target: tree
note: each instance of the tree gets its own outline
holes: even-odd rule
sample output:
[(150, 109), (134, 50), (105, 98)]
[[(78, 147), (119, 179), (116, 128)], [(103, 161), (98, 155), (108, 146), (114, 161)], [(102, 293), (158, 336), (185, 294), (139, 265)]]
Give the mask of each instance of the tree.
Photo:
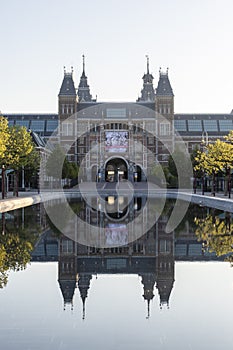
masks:
[(231, 130), (228, 135), (224, 137), (226, 140), (228, 142), (232, 144), (233, 144), (233, 130)]
[(189, 167), (190, 157), (188, 153), (184, 151), (178, 146), (177, 146), (174, 151), (169, 157), (168, 162), (168, 168), (170, 175), (170, 179), (169, 179), (171, 187), (177, 187), (178, 185), (178, 168), (180, 172), (183, 168), (184, 171), (183, 173), (184, 175), (183, 181), (184, 179), (186, 183), (181, 184), (185, 187), (185, 186), (189, 187), (190, 179), (188, 176), (185, 179), (186, 172)]
[[(50, 155), (49, 156), (46, 162), (46, 172), (47, 176), (50, 176), (57, 180), (62, 179), (73, 179), (77, 177), (78, 175), (78, 171), (79, 169), (76, 163), (68, 161), (63, 150), (60, 145), (56, 145), (54, 149)], [(62, 174), (58, 174), (59, 164), (63, 164), (62, 170)]]
[(195, 159), (196, 161), (195, 170), (201, 170), (206, 173), (212, 176), (213, 182), (213, 186), (212, 191), (215, 196), (215, 179), (217, 173), (222, 172), (228, 179), (228, 186), (229, 194), (230, 196), (230, 173), (233, 166), (233, 145), (217, 139), (213, 144), (209, 144), (205, 147), (204, 151), (198, 151), (197, 156)]
[(9, 132), (8, 123), (7, 119), (6, 119), (1, 116), (0, 117), (0, 162), (2, 177), (2, 184), (1, 188), (2, 192), (2, 199), (4, 199), (5, 195), (5, 154), (7, 150), (7, 145), (9, 138)]
[(211, 213), (213, 214), (208, 214), (205, 218), (201, 219), (195, 219), (195, 223), (197, 226), (195, 233), (199, 241), (202, 241), (205, 248), (208, 252), (215, 252), (218, 257), (225, 256), (227, 260), (233, 262), (233, 225), (231, 221), (231, 214), (225, 212), (225, 218), (221, 219), (220, 217), (215, 215), (215, 213)]
[(7, 149), (7, 145), (9, 138), (9, 132), (8, 123), (7, 119), (1, 116), (0, 117), (0, 162), (2, 166), (4, 163), (4, 161), (5, 153)]
[(15, 193), (18, 197), (18, 172), (20, 168), (25, 167), (28, 163), (30, 158), (29, 157), (34, 148), (34, 145), (31, 137), (30, 132), (27, 131), (26, 127), (12, 126), (14, 127), (9, 127), (9, 138), (7, 144), (7, 149), (5, 153), (5, 163), (7, 167), (15, 170)]
[(69, 162), (68, 167), (68, 178), (70, 179), (74, 179), (78, 177), (79, 168), (77, 164), (78, 163), (73, 162)]
[(58, 165), (65, 162), (65, 154), (60, 145), (56, 145), (54, 149), (49, 156), (46, 162), (46, 175), (52, 177), (56, 179), (60, 179), (64, 176), (61, 175), (65, 175), (65, 169), (63, 174), (58, 174)]
[[(34, 147), (32, 151), (27, 158), (27, 163), (24, 168), (25, 172), (25, 182), (26, 180), (29, 184), (29, 188), (34, 177), (34, 182), (36, 182), (40, 164), (40, 155), (38, 151)], [(35, 183), (33, 184), (36, 186), (39, 184)]]

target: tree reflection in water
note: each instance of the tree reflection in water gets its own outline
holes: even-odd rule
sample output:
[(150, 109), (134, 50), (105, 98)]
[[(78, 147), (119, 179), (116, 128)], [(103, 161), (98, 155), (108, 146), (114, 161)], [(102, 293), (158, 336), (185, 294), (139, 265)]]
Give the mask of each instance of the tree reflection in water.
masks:
[(233, 265), (233, 231), (232, 214), (227, 212), (223, 213), (216, 213), (216, 210), (212, 209), (210, 213), (206, 217), (200, 218), (195, 218), (194, 220), (197, 227), (195, 233), (199, 241), (203, 241), (203, 249), (211, 253), (216, 253), (216, 257), (224, 257), (224, 261), (230, 261)]
[[(0, 288), (6, 287), (10, 271), (19, 271), (25, 269), (31, 258), (31, 253), (38, 238), (40, 233), (40, 229), (36, 219), (38, 215), (37, 211), (38, 207), (30, 207), (19, 211), (0, 214), (1, 223), (0, 244)], [(24, 219), (27, 215), (27, 220)]]

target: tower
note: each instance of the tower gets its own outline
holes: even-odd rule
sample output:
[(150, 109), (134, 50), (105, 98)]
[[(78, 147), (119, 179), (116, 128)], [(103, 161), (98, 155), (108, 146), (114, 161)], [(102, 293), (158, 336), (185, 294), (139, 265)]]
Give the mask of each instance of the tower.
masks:
[(82, 315), (83, 321), (85, 318), (85, 302), (88, 295), (88, 291), (90, 287), (90, 282), (92, 278), (92, 275), (87, 273), (79, 273), (78, 283), (78, 287), (80, 292), (80, 296), (82, 300), (83, 306), (83, 317)]
[(167, 219), (164, 218), (164, 221), (160, 221), (160, 229), (158, 233), (158, 255), (156, 263), (157, 278), (157, 282), (156, 287), (158, 289), (158, 293), (160, 298), (160, 307), (162, 308), (163, 304), (169, 306), (169, 300), (171, 292), (173, 288), (174, 280), (174, 266), (175, 262), (174, 251), (174, 230), (170, 233), (165, 233), (165, 227), (167, 223)]
[(58, 109), (59, 117), (60, 121), (62, 121), (70, 116), (76, 112), (76, 91), (73, 79), (73, 68), (71, 68), (71, 72), (67, 73), (65, 67), (64, 68), (64, 75), (63, 80), (58, 97), (58, 105), (59, 103)]
[(156, 88), (155, 108), (156, 112), (162, 115), (166, 118), (171, 121), (173, 121), (174, 117), (174, 96), (172, 88), (169, 80), (168, 73), (168, 67), (166, 71), (167, 72), (162, 72), (161, 67), (159, 72), (160, 74), (157, 89)]
[(162, 163), (166, 164), (169, 157), (169, 153), (172, 153), (174, 150), (174, 96), (172, 88), (169, 80), (168, 73), (168, 67), (166, 72), (162, 72), (160, 68), (158, 85), (156, 91), (155, 104), (155, 108), (157, 124), (157, 131), (159, 140), (158, 143), (158, 160)]
[(148, 307), (148, 311), (147, 318), (151, 317), (150, 316), (150, 302), (153, 298), (154, 296), (153, 292), (155, 283), (156, 281), (156, 273), (143, 273), (142, 275), (141, 273), (143, 288), (144, 288), (144, 292), (143, 296), (145, 301), (146, 299)]
[(87, 81), (87, 77), (85, 73), (85, 57), (84, 55), (82, 56), (83, 60), (83, 69), (82, 74), (80, 78), (80, 82), (78, 88), (78, 99), (80, 103), (91, 102), (95, 102), (97, 101), (92, 99), (92, 95), (90, 93), (90, 88)]
[(149, 58), (150, 57), (146, 56), (147, 60), (147, 71), (144, 75), (142, 79), (143, 79), (143, 88), (141, 91), (141, 97), (138, 98), (137, 102), (154, 102), (155, 100), (155, 93), (153, 85), (153, 81), (154, 77), (153, 76), (149, 71)]
[(76, 119), (75, 114), (77, 110), (77, 98), (76, 91), (73, 79), (73, 68), (71, 68), (71, 72), (67, 72), (64, 66), (64, 75), (63, 80), (58, 97), (58, 114), (60, 130), (60, 139), (61, 145), (66, 149), (65, 153), (68, 153), (70, 156), (69, 160), (75, 161), (77, 157), (73, 155), (77, 153), (77, 143), (75, 139), (76, 127)]
[(58, 280), (61, 291), (63, 296), (64, 304), (64, 309), (67, 304), (71, 304), (71, 307), (73, 307), (73, 297), (75, 292), (77, 281), (77, 261), (75, 251), (75, 246), (73, 241), (67, 238), (62, 236), (60, 239), (60, 246), (59, 267), (59, 271)]

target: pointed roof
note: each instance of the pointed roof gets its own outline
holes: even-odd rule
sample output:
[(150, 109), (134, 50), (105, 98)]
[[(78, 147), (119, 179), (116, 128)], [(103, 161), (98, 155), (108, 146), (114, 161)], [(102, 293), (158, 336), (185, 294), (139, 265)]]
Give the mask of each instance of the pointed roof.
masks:
[(141, 91), (141, 97), (138, 98), (137, 102), (154, 102), (155, 100), (155, 93), (153, 85), (153, 80), (154, 78), (152, 74), (150, 73), (149, 68), (149, 59), (148, 55), (146, 55), (147, 61), (147, 71), (143, 76), (143, 88)]
[(160, 306), (164, 305), (165, 304), (169, 305), (169, 300), (171, 292), (173, 288), (174, 279), (172, 276), (169, 278), (158, 278), (157, 284), (156, 287), (157, 287), (160, 299)]
[(87, 81), (87, 77), (85, 73), (85, 57), (84, 55), (82, 56), (83, 60), (83, 69), (82, 74), (80, 78), (80, 82), (78, 88), (78, 93), (79, 102), (94, 102), (96, 101), (92, 99), (92, 95), (90, 93), (90, 88)]
[(90, 274), (80, 273), (79, 276), (78, 283), (78, 287), (80, 292), (80, 296), (83, 304), (83, 317), (81, 318), (85, 319), (85, 302), (88, 295), (88, 291), (90, 287), (90, 282), (92, 278), (92, 275)]
[(72, 304), (72, 302), (74, 294), (76, 287), (76, 281), (74, 280), (60, 280), (59, 283), (61, 291), (63, 296), (64, 302), (64, 304)]
[(76, 96), (76, 90), (74, 85), (73, 76), (73, 71), (68, 73), (66, 71), (64, 66), (64, 76), (62, 84), (60, 89), (59, 96)]
[(153, 298), (154, 297), (153, 290), (154, 292), (154, 287), (156, 280), (156, 274), (154, 273), (144, 273), (140, 275), (142, 278), (141, 282), (143, 285), (144, 292), (143, 297), (147, 302), (147, 318), (151, 317), (150, 316), (150, 302)]
[(172, 88), (169, 80), (168, 73), (168, 67), (166, 71), (167, 72), (162, 72), (160, 67), (160, 76), (158, 84), (156, 91), (156, 95), (159, 96), (174, 96)]

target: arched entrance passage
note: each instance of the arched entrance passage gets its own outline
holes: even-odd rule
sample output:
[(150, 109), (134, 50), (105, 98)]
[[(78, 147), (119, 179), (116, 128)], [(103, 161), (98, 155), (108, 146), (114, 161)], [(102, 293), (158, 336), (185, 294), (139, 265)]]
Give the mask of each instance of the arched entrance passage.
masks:
[(135, 170), (134, 177), (134, 181), (137, 182), (141, 182), (142, 178), (142, 170), (140, 166), (138, 165), (136, 165)]
[(120, 158), (112, 158), (106, 163), (105, 170), (105, 181), (110, 182), (119, 182), (128, 179), (128, 165), (126, 161), (124, 159)]

